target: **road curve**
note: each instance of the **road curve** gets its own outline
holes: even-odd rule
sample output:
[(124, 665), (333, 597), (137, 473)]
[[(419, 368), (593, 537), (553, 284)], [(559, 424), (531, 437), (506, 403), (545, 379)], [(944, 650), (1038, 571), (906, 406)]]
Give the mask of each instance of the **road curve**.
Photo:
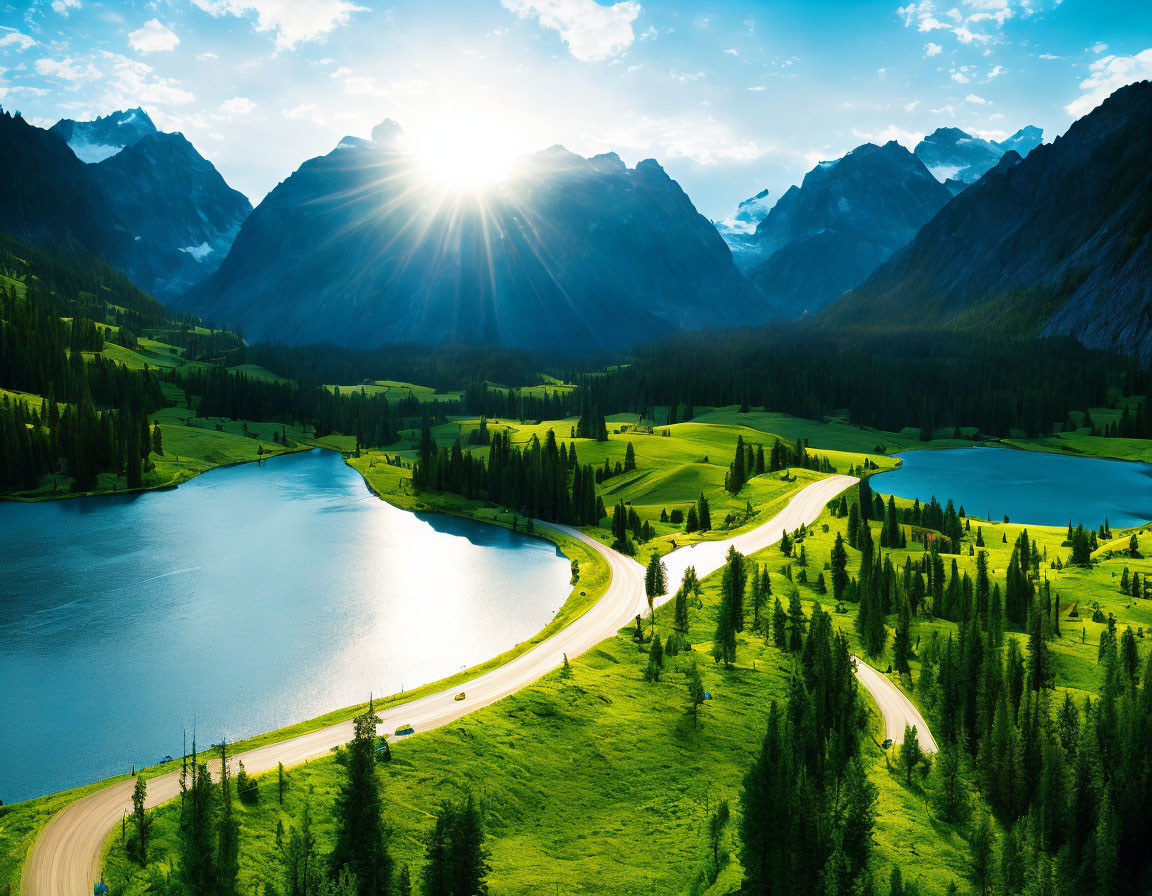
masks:
[(885, 736), (895, 744), (903, 743), (905, 725), (915, 726), (922, 751), (936, 754), (938, 748), (922, 715), (911, 701), (890, 679), (855, 656), (857, 679), (871, 694), (882, 714), (885, 722)]
[[(419, 732), (445, 725), (516, 692), (561, 665), (564, 655), (575, 657), (614, 634), (637, 615), (647, 613), (643, 568), (637, 561), (617, 553), (573, 528), (543, 523), (554, 526), (595, 549), (610, 565), (611, 581), (605, 593), (595, 605), (561, 631), (507, 663), (461, 685), (381, 710), (380, 731), (387, 733), (408, 722)], [(22, 896), (85, 896), (99, 877), (103, 842), (125, 812), (131, 812), (132, 779), (105, 787), (68, 805), (49, 820), (30, 851), (21, 879)], [(700, 579), (720, 568), (730, 545), (746, 555), (779, 541), (783, 532), (815, 521), (830, 500), (857, 481), (853, 476), (831, 476), (804, 487), (779, 514), (758, 528), (729, 539), (681, 548), (667, 555), (670, 589), (673, 594), (687, 565), (694, 565)], [(289, 767), (323, 755), (352, 739), (351, 720), (236, 755), (250, 774), (274, 769), (279, 762)], [(152, 808), (179, 795), (177, 771), (148, 780), (147, 805)], [(887, 689), (896, 689), (878, 673), (861, 663), (857, 672), (888, 718), (889, 706), (914, 713), (924, 737), (928, 729), (909, 702), (904, 710), (888, 695), (883, 703), (862, 672), (869, 669)], [(888, 719), (889, 732), (897, 725), (902, 735), (904, 714), (897, 723)], [(463, 689), (468, 695), (464, 702), (453, 699)]]

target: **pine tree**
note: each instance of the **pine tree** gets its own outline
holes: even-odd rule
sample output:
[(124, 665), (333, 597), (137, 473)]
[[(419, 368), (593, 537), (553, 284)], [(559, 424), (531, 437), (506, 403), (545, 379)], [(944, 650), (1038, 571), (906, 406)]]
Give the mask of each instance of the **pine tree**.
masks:
[(737, 494), (742, 488), (746, 480), (745, 457), (745, 449), (742, 434), (738, 438), (733, 462), (730, 467), (727, 479), (727, 490), (733, 494)]
[[(735, 661), (736, 653), (736, 630), (734, 622), (735, 613), (733, 589), (728, 581), (728, 587), (722, 587), (721, 600), (717, 617), (717, 623), (712, 644), (712, 654), (715, 661), (724, 663), (729, 666)], [(729, 580), (730, 576), (729, 567), (725, 567), (725, 580)]]
[(772, 633), (774, 646), (782, 650), (787, 649), (788, 645), (787, 616), (779, 597), (775, 597), (772, 624)]
[(898, 674), (910, 674), (911, 641), (910, 636), (910, 610), (907, 599), (900, 600), (898, 620), (893, 643), (893, 666)]
[(803, 638), (805, 630), (805, 619), (798, 591), (793, 589), (789, 599), (787, 630), (788, 630), (788, 650), (793, 653), (797, 653), (803, 648)]
[(336, 828), (330, 862), (333, 878), (345, 869), (355, 875), (359, 896), (389, 896), (392, 882), (392, 864), (388, 852), (383, 823), (383, 807), (375, 759), (375, 729), (380, 720), (374, 714), (366, 713), (354, 719), (354, 739), (345, 747), (343, 756), (345, 772), (334, 810)]
[(146, 792), (146, 782), (141, 776), (137, 776), (132, 796), (133, 814), (133, 822), (135, 827), (136, 845), (138, 851), (137, 858), (141, 865), (147, 864), (147, 849), (148, 835), (152, 820), (147, 815), (145, 810)]
[(906, 774), (906, 784), (910, 787), (912, 773), (925, 757), (920, 745), (916, 726), (906, 724), (902, 742), (898, 754), (899, 764)]
[(654, 626), (654, 602), (657, 597), (661, 596), (667, 592), (667, 568), (657, 553), (653, 551), (646, 569), (645, 582), (645, 590), (649, 608), (649, 614)]
[(636, 465), (634, 447), (632, 441), (627, 441), (624, 465), (624, 470), (627, 471), (635, 469)]
[(700, 706), (704, 703), (705, 693), (697, 664), (694, 659), (689, 666), (686, 678), (688, 705), (688, 712), (692, 717), (694, 729), (697, 725)]
[(846, 570), (847, 562), (847, 555), (841, 535), (838, 531), (831, 555), (831, 573), (834, 599), (838, 602), (842, 599), (848, 578)]
[(218, 841), (216, 860), (217, 893), (221, 896), (232, 896), (237, 893), (239, 869), (240, 832), (239, 823), (234, 814), (231, 787), (231, 775), (226, 748), (226, 744), (222, 742), (220, 746), (220, 811)]

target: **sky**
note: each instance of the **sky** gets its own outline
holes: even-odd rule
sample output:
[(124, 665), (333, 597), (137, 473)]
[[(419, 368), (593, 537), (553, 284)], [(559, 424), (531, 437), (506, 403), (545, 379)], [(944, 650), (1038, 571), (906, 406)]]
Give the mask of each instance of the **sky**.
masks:
[(1039, 125), (1049, 142), (1120, 85), (1152, 77), (1152, 3), (1147, 0), (998, 0), (679, 2), (659, 0), (158, 0), (116, 3), (87, 0), (41, 0), (16, 5), (0, 0), (0, 104), (44, 128), (62, 117), (81, 119), (142, 105), (162, 130), (182, 132), (254, 204), (308, 158), (329, 152), (345, 134), (366, 137), (386, 117), (399, 122), (415, 147), (450, 167), (455, 160), (506, 159), (558, 143), (584, 155), (614, 150), (629, 164), (655, 157), (710, 219), (728, 218), (739, 201), (765, 188), (776, 199), (818, 161), (839, 157), (859, 144), (896, 139), (909, 148), (938, 126), (956, 126), (989, 139), (1003, 138), (1026, 124)]

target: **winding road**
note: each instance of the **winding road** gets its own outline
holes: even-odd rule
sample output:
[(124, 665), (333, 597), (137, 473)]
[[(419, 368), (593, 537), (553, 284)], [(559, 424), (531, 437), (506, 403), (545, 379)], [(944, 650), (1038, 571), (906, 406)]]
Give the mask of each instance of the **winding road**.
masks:
[[(530, 684), (561, 665), (564, 656), (575, 657), (614, 634), (640, 614), (647, 614), (643, 568), (637, 561), (613, 551), (583, 533), (568, 527), (544, 523), (571, 535), (598, 552), (611, 567), (611, 580), (605, 593), (597, 603), (570, 625), (511, 661), (461, 685), (380, 710), (380, 731), (387, 733), (408, 722), (419, 732), (439, 727), (496, 702)], [(99, 876), (102, 844), (125, 812), (130, 812), (134, 780), (127, 780), (101, 789), (67, 806), (49, 820), (31, 849), (23, 871), (21, 890), (22, 896), (86, 896)], [(669, 584), (675, 589), (686, 567), (693, 564), (700, 579), (721, 567), (730, 546), (747, 555), (779, 541), (783, 532), (815, 521), (829, 501), (857, 481), (853, 476), (832, 476), (805, 487), (770, 522), (730, 539), (682, 547), (666, 556)], [(280, 763), (290, 767), (324, 755), (353, 737), (351, 720), (235, 755), (231, 759), (243, 761), (249, 774), (272, 770)], [(916, 725), (925, 750), (936, 747), (920, 714), (903, 693), (877, 671), (858, 660), (857, 676), (884, 714), (888, 735), (895, 742), (902, 738), (905, 722)], [(178, 771), (148, 780), (147, 805), (152, 808), (179, 795)], [(464, 702), (453, 699), (461, 689), (468, 693)], [(658, 606), (670, 598), (667, 594), (656, 602)]]

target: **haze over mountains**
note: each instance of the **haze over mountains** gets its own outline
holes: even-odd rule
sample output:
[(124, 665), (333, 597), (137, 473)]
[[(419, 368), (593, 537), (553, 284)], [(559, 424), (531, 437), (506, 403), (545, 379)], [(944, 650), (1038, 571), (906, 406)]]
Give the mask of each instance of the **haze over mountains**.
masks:
[(926, 222), (949, 201), (951, 194), (909, 150), (892, 141), (881, 147), (866, 143), (840, 160), (819, 163), (805, 177), (800, 187), (791, 187), (757, 227), (753, 238), (761, 260), (747, 275), (773, 316), (794, 317), (820, 308), (861, 281), (896, 250), (906, 244)]
[[(740, 204), (736, 217), (717, 226), (729, 245), (738, 266), (766, 302), (772, 316), (797, 317), (816, 311), (859, 283), (902, 246), (955, 195), (990, 169), (1012, 148), (1023, 155), (1041, 143), (1043, 131), (1029, 125), (1001, 144), (974, 137), (956, 128), (940, 128), (919, 143), (913, 154), (893, 140), (882, 147), (865, 143), (841, 159), (821, 162), (806, 175), (801, 185), (790, 188), (774, 206), (767, 202), (765, 191)], [(759, 212), (758, 224), (747, 226)]]
[(1043, 131), (1035, 126), (1028, 126), (1019, 130), (1005, 141), (997, 143), (973, 136), (957, 128), (939, 128), (916, 145), (914, 153), (927, 167), (934, 177), (946, 185), (954, 195), (976, 181), (995, 165), (1008, 151), (1016, 151), (1022, 158), (1042, 143)]
[(1152, 326), (1149, 189), (1152, 86), (1144, 82), (1123, 89), (1050, 145), (1040, 146), (1040, 129), (1028, 126), (1000, 144), (939, 128), (911, 152), (897, 143), (865, 144), (840, 159), (820, 163), (774, 204), (765, 190), (741, 204), (731, 221), (713, 226), (654, 159), (629, 168), (612, 152), (585, 159), (558, 146), (518, 159), (508, 180), (480, 192), (451, 193), (426, 175), (388, 121), (367, 140), (348, 136), (329, 154), (307, 161), (254, 210), (181, 135), (159, 133), (141, 108), (42, 131), (11, 115), (0, 116), (0, 162), (8, 175), (0, 185), (0, 229), (20, 238), (98, 254), (173, 308), (243, 328), (249, 339), (371, 347), (388, 342), (483, 343), (568, 352), (617, 349), (679, 331), (745, 325), (818, 312), (823, 325), (866, 327), (882, 322), (1075, 335), (1087, 343), (1149, 357)]

